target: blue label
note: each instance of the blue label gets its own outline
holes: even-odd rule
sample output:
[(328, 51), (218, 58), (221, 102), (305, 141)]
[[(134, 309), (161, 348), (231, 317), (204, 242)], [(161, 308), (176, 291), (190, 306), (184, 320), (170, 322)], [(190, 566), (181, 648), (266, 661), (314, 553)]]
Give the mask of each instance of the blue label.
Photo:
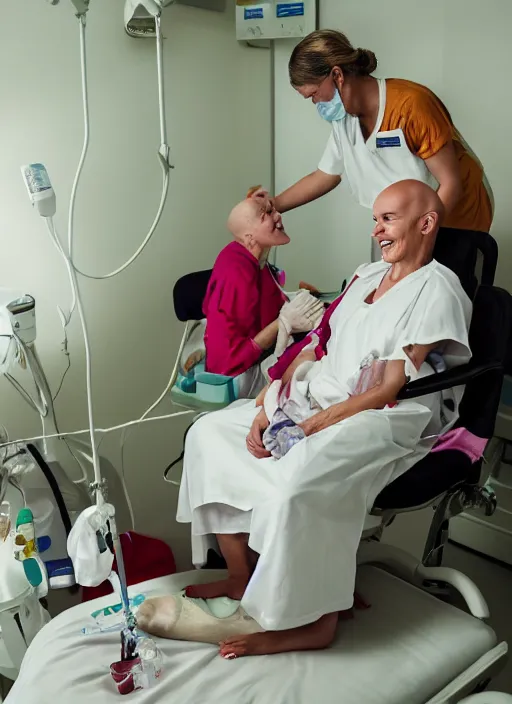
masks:
[(263, 14), (263, 7), (259, 7), (255, 8), (244, 8), (244, 20), (259, 19), (263, 19), (264, 15)]
[(393, 136), (391, 137), (377, 137), (376, 142), (376, 148), (397, 147), (401, 147), (401, 141), (400, 136)]
[(304, 16), (304, 2), (294, 2), (292, 3), (283, 3), (277, 4), (277, 8), (276, 12), (277, 18), (283, 18), (297, 16)]

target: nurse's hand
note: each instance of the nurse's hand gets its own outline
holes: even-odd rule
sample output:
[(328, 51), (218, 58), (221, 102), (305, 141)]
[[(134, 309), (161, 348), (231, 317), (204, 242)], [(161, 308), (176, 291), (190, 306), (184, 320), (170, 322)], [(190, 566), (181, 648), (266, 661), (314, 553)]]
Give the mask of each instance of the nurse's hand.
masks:
[(273, 208), (275, 208), (275, 198), (271, 197), (268, 191), (259, 185), (258, 187), (254, 187), (249, 190), (247, 194), (247, 198), (258, 198), (264, 200), (269, 201)]
[(255, 418), (253, 422), (249, 433), (246, 439), (247, 448), (252, 455), (259, 459), (270, 457), (271, 453), (266, 450), (262, 441), (262, 436), (269, 424), (265, 411), (262, 409)]

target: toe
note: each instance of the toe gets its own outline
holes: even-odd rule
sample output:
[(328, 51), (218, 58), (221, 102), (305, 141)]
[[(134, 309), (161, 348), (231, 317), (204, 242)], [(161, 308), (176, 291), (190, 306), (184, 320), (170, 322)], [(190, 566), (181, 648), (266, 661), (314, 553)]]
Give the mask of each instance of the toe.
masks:
[(227, 638), (220, 643), (221, 646), (226, 646), (231, 645), (240, 641), (240, 637), (238, 636), (233, 636), (229, 638)]
[(228, 645), (230, 646), (224, 646), (220, 648), (220, 654), (223, 658), (228, 659), (235, 657), (241, 657), (246, 654), (247, 648), (243, 642), (237, 642), (239, 643)]

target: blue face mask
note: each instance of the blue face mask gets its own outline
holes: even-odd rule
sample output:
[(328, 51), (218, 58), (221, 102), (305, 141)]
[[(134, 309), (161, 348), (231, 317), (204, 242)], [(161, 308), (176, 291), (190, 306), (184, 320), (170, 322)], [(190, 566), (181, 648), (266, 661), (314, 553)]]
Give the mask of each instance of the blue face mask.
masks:
[(319, 114), (324, 120), (331, 122), (343, 119), (347, 114), (338, 90), (335, 86), (335, 92), (333, 98), (327, 102), (320, 102), (315, 105)]

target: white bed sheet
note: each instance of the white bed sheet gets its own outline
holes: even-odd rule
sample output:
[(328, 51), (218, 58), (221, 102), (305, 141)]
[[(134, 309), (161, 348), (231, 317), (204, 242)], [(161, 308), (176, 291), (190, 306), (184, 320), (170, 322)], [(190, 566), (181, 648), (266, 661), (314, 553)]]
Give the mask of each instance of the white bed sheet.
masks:
[[(129, 694), (127, 700), (145, 704), (285, 704), (423, 704), (496, 644), (496, 636), (488, 626), (465, 613), (436, 599), (375, 567), (366, 565), (359, 569), (358, 589), (373, 606), (366, 612), (357, 612), (355, 620), (341, 623), (335, 645), (327, 651), (285, 654), (226, 661), (219, 657), (215, 646), (157, 639), (164, 654), (164, 670), (158, 687)], [(111, 604), (113, 595), (71, 608), (53, 620), (38, 634), (27, 651), (19, 677), (6, 700), (6, 704), (89, 704), (119, 704), (120, 699), (109, 673), (109, 663), (120, 659), (119, 633), (83, 636), (80, 632), (92, 610)], [(176, 592), (187, 584), (216, 578), (212, 572), (196, 571), (162, 578), (130, 588), (130, 594), (145, 593), (160, 594)]]

